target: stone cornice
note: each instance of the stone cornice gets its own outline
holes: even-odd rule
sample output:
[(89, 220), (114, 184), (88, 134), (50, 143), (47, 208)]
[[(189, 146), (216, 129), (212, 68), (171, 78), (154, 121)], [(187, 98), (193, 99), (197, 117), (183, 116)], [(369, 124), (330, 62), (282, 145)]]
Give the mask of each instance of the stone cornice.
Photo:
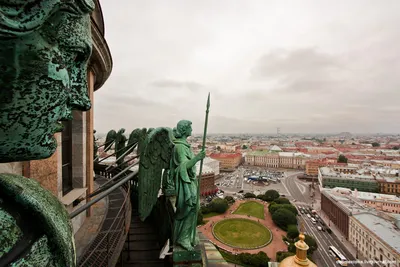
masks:
[(95, 75), (94, 90), (99, 89), (105, 82), (111, 74), (113, 64), (111, 54), (109, 48), (105, 39), (101, 32), (97, 26), (93, 18), (91, 18), (91, 28), (93, 44), (93, 49), (91, 57), (89, 61), (89, 68), (93, 71)]

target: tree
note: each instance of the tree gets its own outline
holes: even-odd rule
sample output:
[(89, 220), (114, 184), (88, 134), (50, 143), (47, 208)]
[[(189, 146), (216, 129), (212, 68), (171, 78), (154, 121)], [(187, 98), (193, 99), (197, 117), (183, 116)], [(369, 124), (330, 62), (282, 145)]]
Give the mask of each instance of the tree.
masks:
[(348, 159), (342, 154), (340, 155), (339, 156), (337, 162), (340, 163), (347, 163), (348, 161)]
[(400, 148), (399, 146), (395, 146), (394, 145), (393, 150), (399, 150)]
[(297, 209), (294, 205), (290, 204), (281, 204), (281, 206), (280, 204), (281, 208), (284, 208), (290, 211), (295, 215), (298, 215), (298, 211)]
[(244, 194), (244, 198), (256, 198), (256, 195), (252, 193), (249, 192)]
[(223, 213), (227, 210), (229, 206), (227, 200), (218, 198), (216, 198), (210, 203), (210, 207), (211, 211), (222, 214)]
[(249, 266), (263, 267), (267, 267), (270, 260), (270, 259), (265, 252), (261, 251), (256, 254), (245, 253), (241, 253), (237, 255), (237, 259), (244, 265)]
[(236, 201), (235, 200), (232, 196), (227, 196), (224, 198), (228, 203), (228, 204), (232, 204)]
[(268, 208), (271, 215), (272, 215), (278, 210), (283, 208), (286, 209), (295, 215), (299, 214), (298, 213), (297, 208), (291, 204), (278, 204), (274, 202), (271, 202)]
[(287, 257), (295, 255), (296, 254), (292, 252), (278, 251), (276, 254), (276, 261), (279, 262), (280, 262)]
[(219, 146), (217, 146), (217, 150), (221, 151), (219, 150), (221, 150), (221, 147)]
[(297, 224), (297, 219), (295, 215), (290, 211), (284, 208), (280, 208), (272, 214), (272, 219), (277, 226), (286, 231), (287, 230), (287, 226), (291, 224)]
[(203, 214), (207, 214), (211, 212), (212, 212), (210, 208), (210, 205), (206, 205), (208, 206), (202, 206), (200, 209), (202, 213)]
[(246, 145), (242, 145), (242, 149), (248, 149), (248, 146)]
[(289, 238), (293, 240), (294, 239), (299, 236), (299, 231), (296, 225), (288, 225), (287, 236)]
[(307, 245), (309, 246), (309, 251), (308, 249), (307, 254), (311, 255), (316, 249), (317, 251), (318, 246), (316, 240), (312, 237), (308, 235), (305, 235), (305, 240), (304, 240)]
[(265, 192), (266, 200), (269, 202), (275, 201), (274, 200), (279, 198), (280, 196), (279, 192), (275, 190), (269, 190)]
[(275, 199), (274, 202), (278, 204), (290, 204), (290, 201), (286, 198), (277, 198), (279, 199)]
[(268, 209), (271, 215), (273, 215), (275, 212), (276, 211), (280, 208), (281, 208), (281, 205), (274, 203), (276, 202), (271, 202), (268, 207)]
[(375, 142), (373, 142), (372, 145), (374, 147), (378, 147), (381, 145), (379, 143)]
[(204, 223), (203, 220), (203, 215), (200, 209), (198, 212), (197, 221), (197, 225), (202, 225)]

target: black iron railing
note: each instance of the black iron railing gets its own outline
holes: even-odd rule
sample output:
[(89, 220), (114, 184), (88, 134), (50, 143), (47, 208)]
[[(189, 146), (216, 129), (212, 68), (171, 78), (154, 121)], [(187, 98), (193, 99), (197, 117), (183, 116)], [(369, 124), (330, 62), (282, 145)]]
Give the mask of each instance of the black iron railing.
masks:
[[(130, 185), (129, 180), (124, 182), (120, 191), (119, 189), (120, 196), (117, 194), (113, 194), (114, 198), (113, 200), (109, 195), (109, 208), (107, 214), (100, 231), (97, 236), (82, 256), (78, 266), (86, 267), (93, 266), (115, 266), (118, 260), (120, 254), (123, 248), (124, 243), (129, 230), (131, 218)], [(110, 202), (117, 202), (113, 204)]]
[[(95, 191), (85, 197), (88, 202), (70, 214), (71, 219), (83, 212), (96, 203), (108, 196), (108, 208), (102, 224), (96, 237), (86, 249), (78, 261), (78, 266), (115, 266), (117, 262), (124, 245), (131, 221), (132, 206), (131, 205), (131, 191), (137, 189), (138, 170), (132, 171), (131, 168), (139, 163), (138, 161), (123, 169), (117, 166), (110, 168), (109, 165), (101, 164), (101, 162), (95, 162), (94, 167), (96, 183), (100, 185)], [(78, 203), (85, 199), (79, 199)]]

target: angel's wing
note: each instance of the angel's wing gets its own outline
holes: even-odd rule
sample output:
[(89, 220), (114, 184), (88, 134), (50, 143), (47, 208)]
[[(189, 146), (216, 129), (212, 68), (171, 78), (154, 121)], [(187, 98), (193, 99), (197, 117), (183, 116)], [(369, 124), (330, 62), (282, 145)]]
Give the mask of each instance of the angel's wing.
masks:
[(127, 142), (127, 147), (129, 147), (139, 142), (140, 135), (141, 133), (141, 129), (137, 128), (138, 129), (133, 130), (129, 136), (128, 143)]
[(115, 130), (111, 130), (107, 133), (106, 140), (104, 146), (105, 150), (104, 150), (105, 152), (109, 150), (111, 147), (110, 145), (115, 141), (116, 137), (116, 132)]
[(155, 128), (147, 137), (143, 145), (143, 150), (140, 156), (139, 173), (139, 216), (143, 222), (150, 214), (156, 202), (161, 185), (162, 175), (163, 169), (169, 169), (174, 144), (172, 138), (173, 134), (171, 128)]

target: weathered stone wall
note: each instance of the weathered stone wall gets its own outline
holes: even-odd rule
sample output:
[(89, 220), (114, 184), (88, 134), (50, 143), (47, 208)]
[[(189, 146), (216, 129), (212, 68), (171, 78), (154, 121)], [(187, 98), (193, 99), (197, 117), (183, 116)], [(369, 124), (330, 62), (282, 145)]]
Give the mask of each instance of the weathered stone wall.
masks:
[(62, 189), (61, 156), (61, 135), (62, 134), (58, 133), (54, 135), (57, 140), (57, 148), (55, 153), (49, 158), (41, 160), (33, 160), (24, 164), (28, 165), (24, 172), (24, 175), (37, 181), (41, 184), (41, 186), (48, 190), (57, 197), (60, 197), (59, 193)]

